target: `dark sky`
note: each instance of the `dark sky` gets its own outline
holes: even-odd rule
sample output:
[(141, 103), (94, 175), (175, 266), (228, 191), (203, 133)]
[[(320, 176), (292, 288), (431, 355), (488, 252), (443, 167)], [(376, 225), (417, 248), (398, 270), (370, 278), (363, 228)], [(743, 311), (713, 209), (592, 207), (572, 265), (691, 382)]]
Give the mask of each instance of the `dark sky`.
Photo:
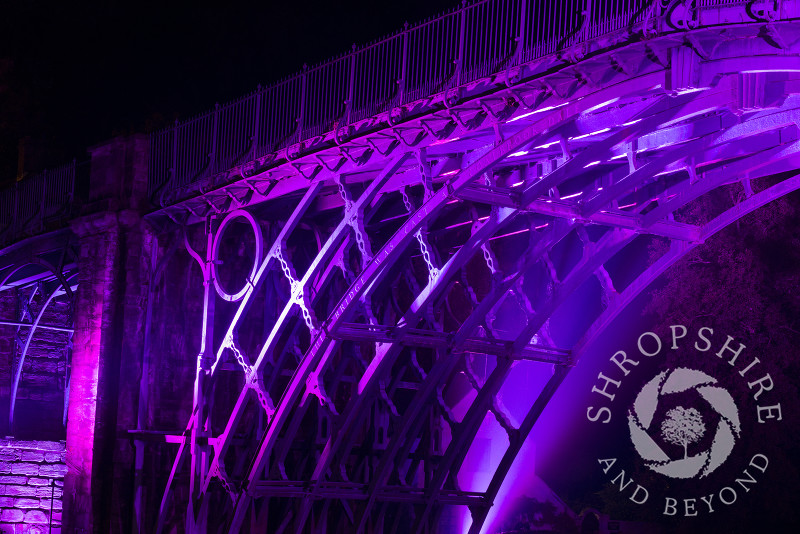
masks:
[(352, 43), (364, 43), (400, 28), (405, 20), (414, 23), (458, 4), (455, 0), (353, 0), (321, 2), (298, 1), (243, 3), (225, 3), (112, 1), (46, 2), (31, 0), (5, 3), (0, 12), (0, 183), (7, 183), (16, 173), (18, 139), (30, 135), (41, 154), (28, 149), (28, 158), (47, 166), (86, 156), (84, 148), (120, 133), (150, 129), (200, 112), (253, 90), (258, 83), (267, 84), (299, 70), (304, 62), (312, 64), (349, 49)]

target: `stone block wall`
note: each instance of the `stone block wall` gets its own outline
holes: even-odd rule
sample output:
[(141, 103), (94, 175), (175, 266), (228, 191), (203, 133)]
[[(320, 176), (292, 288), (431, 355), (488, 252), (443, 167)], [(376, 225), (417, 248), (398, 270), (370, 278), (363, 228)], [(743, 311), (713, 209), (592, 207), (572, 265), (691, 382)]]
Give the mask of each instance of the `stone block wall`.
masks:
[[(61, 441), (22, 441), (4, 439), (0, 441), (0, 534), (61, 534), (63, 479), (67, 471), (65, 460), (65, 443)], [(51, 504), (53, 513), (50, 518)]]

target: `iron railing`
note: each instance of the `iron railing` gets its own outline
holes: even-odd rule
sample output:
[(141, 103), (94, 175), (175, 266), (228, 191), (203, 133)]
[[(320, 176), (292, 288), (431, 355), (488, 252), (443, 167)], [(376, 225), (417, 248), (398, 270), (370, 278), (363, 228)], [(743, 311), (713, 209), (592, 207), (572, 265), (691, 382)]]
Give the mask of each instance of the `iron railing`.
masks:
[(398, 32), (302, 71), (276, 84), (259, 89), (242, 98), (151, 135), (149, 190), (152, 199), (162, 187), (170, 190), (184, 188), (200, 180), (291, 145), (351, 124), (394, 108), (554, 53), (584, 41), (640, 24), (653, 14), (652, 9), (660, 9), (661, 0), (474, 0), (444, 14), (404, 28)]
[[(753, 0), (469, 0), (452, 10), (422, 22), (328, 60), (270, 86), (260, 87), (246, 96), (150, 135), (148, 193), (154, 202), (161, 192), (187, 189), (199, 181), (287, 147), (404, 105), (570, 48), (611, 33), (645, 27), (650, 20), (657, 21), (676, 7), (693, 11), (717, 7), (753, 7)], [(47, 210), (64, 209), (64, 203), (53, 195), (71, 195), (74, 184), (74, 162), (20, 182), (11, 190), (0, 192), (0, 244), (9, 242), (47, 221)], [(781, 0), (759, 2), (779, 13)]]
[(0, 248), (17, 240), (48, 230), (50, 226), (57, 227), (72, 215), (74, 204), (76, 161), (52, 169), (48, 169), (17, 182), (11, 187), (0, 191)]

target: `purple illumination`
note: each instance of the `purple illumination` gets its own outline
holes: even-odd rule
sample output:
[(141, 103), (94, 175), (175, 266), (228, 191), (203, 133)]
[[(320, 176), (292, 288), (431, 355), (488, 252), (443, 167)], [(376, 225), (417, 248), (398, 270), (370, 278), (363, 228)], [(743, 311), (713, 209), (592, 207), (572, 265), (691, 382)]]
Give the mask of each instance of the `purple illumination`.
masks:
[[(702, 252), (729, 227), (749, 226), (745, 247), (715, 249), (720, 268), (739, 265), (738, 278), (722, 285), (745, 310), (728, 315), (759, 342), (763, 316), (784, 353), (792, 345), (778, 323), (791, 321), (757, 299), (758, 291), (737, 292), (757, 275), (755, 251), (768, 246), (777, 215), (760, 225), (745, 217), (759, 209), (791, 211), (777, 201), (800, 188), (800, 68), (793, 22), (800, 14), (794, 2), (782, 2), (775, 13), (731, 2), (665, 3), (508, 2), (480, 0), (309, 69), (284, 81), (146, 138), (119, 139), (92, 149), (90, 192), (67, 232), (51, 235), (54, 203), (45, 190), (20, 188), (10, 197), (26, 224), (14, 222), (11, 241), (41, 231), (0, 252), (0, 293), (10, 292), (3, 327), (42, 331), (61, 327), (26, 309), (19, 288), (75, 293), (66, 450), (65, 521), (73, 531), (206, 532), (478, 532), (582, 526), (593, 513), (606, 532), (612, 519), (642, 518), (644, 508), (625, 508), (589, 451), (621, 450), (618, 465), (630, 461), (629, 425), (625, 411), (637, 392), (620, 387), (612, 433), (588, 416), (600, 372), (623, 365), (609, 356), (638, 349), (631, 335), (652, 326), (643, 310), (651, 297), (668, 320), (692, 322), (713, 312), (714, 274)], [(788, 263), (772, 274), (781, 285), (771, 298), (794, 295), (794, 266)], [(625, 463), (626, 474), (656, 491), (658, 479)], [(9, 355), (23, 381), (30, 343)], [(51, 274), (37, 278), (17, 265), (32, 257)], [(661, 364), (644, 358), (630, 374), (638, 379)], [(63, 250), (62, 235), (73, 235), (78, 248)], [(795, 309), (789, 297), (776, 308)], [(12, 414), (18, 389), (10, 388)]]

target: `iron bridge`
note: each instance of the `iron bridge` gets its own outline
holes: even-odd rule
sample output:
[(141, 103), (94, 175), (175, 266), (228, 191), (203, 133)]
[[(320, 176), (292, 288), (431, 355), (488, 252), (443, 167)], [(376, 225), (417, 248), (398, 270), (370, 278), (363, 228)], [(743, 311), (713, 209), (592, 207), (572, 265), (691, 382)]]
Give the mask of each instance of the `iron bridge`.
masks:
[[(179, 385), (193, 401), (184, 427), (162, 437), (170, 456), (169, 476), (160, 481), (156, 532), (446, 532), (454, 517), (466, 516), (470, 534), (479, 533), (521, 448), (558, 386), (618, 314), (676, 261), (743, 216), (800, 187), (800, 31), (797, 1), (487, 0), (471, 3), (311, 68), (289, 79), (151, 136), (148, 192), (155, 207), (145, 218), (155, 231), (149, 285), (146, 366), (156, 366), (169, 318), (157, 311), (176, 297), (169, 287), (186, 287), (202, 318), (189, 328), (193, 379)], [(483, 484), (474, 485), (464, 462), (482, 442), (476, 438), (487, 425), (500, 430), (502, 455)], [(545, 386), (509, 399), (508, 383), (528, 371), (547, 375)], [(593, 316), (575, 337), (551, 335), (576, 307)], [(696, 213), (691, 207), (712, 196), (727, 206), (715, 213)], [(148, 432), (138, 429), (137, 466), (146, 458)]]

